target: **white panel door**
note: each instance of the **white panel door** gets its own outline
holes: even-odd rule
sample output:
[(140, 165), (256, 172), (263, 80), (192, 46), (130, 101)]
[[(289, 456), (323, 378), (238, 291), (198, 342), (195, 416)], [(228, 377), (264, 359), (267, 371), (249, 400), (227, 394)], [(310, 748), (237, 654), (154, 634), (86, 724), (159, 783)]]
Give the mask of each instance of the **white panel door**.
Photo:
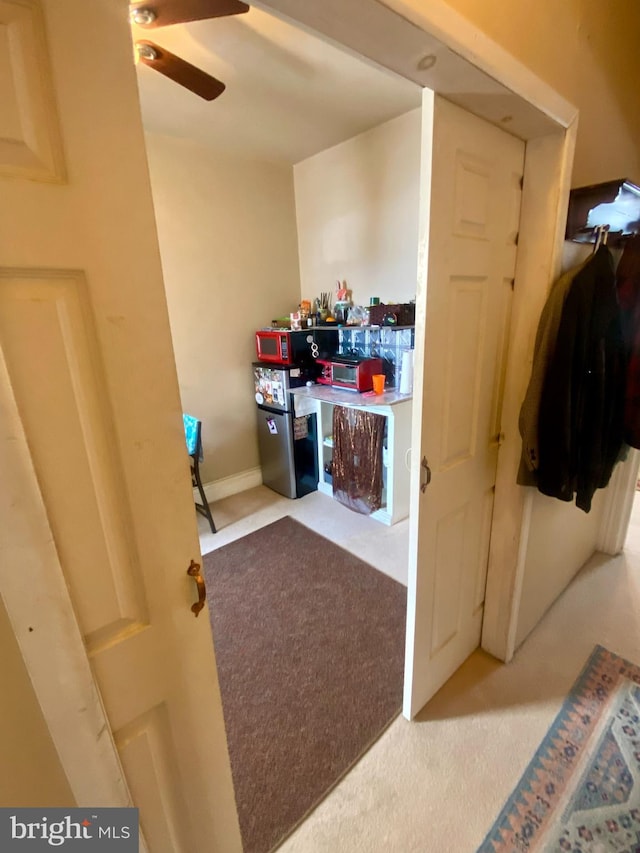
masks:
[(416, 375), (414, 434), (420, 433), (420, 450), (413, 455), (414, 463), (426, 458), (432, 481), (420, 496), (416, 477), (413, 482), (412, 507), (418, 518), (410, 548), (407, 644), (404, 715), (411, 719), (480, 643), (499, 439), (501, 409), (524, 163), (524, 142), (436, 96), (425, 92), (423, 146), (423, 181), (431, 181), (426, 278), (426, 311), (423, 340), (417, 340), (416, 360), (422, 364)]
[(186, 571), (191, 559), (199, 560), (199, 545), (149, 184), (125, 0), (0, 0), (0, 466), (3, 482), (0, 503), (0, 588), (38, 697), (77, 803), (87, 806), (137, 805), (147, 847), (154, 853), (241, 850), (207, 610), (198, 620), (190, 610), (196, 590)]

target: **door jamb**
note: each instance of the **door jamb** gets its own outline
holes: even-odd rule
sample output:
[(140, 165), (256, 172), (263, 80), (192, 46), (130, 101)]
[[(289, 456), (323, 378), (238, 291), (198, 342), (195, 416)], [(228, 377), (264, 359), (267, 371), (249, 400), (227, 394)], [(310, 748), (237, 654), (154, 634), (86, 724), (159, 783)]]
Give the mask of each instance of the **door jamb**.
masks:
[(563, 132), (527, 141), (518, 251), (501, 426), (505, 438), (499, 452), (489, 558), (482, 639), (482, 648), (507, 663), (514, 654), (531, 516), (533, 489), (517, 485), (516, 480), (521, 454), (521, 442), (518, 424), (519, 412), (530, 375), (537, 324), (550, 286), (561, 269), (563, 240), (577, 127), (577, 119)]

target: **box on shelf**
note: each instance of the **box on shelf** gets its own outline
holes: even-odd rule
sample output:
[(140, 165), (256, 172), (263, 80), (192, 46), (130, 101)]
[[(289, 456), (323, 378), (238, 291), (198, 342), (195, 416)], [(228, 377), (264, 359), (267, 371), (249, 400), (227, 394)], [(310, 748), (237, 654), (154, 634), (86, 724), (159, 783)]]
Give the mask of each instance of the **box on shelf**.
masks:
[(369, 307), (370, 325), (382, 325), (385, 315), (395, 315), (396, 319), (395, 325), (402, 326), (411, 326), (415, 324), (415, 303), (406, 303), (402, 304), (380, 304)]

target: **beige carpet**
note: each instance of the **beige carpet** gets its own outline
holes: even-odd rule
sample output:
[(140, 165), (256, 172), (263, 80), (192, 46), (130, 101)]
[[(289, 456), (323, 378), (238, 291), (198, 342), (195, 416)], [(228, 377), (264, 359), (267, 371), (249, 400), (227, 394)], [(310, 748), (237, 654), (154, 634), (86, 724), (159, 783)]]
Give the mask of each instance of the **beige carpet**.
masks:
[[(513, 662), (505, 667), (481, 652), (476, 652), (431, 702), (416, 724), (399, 718), (291, 837), (280, 848), (278, 853), (475, 853), (555, 716), (565, 696), (597, 642), (629, 660), (640, 661), (640, 523), (632, 521), (632, 540), (623, 556), (612, 559), (594, 557), (519, 650)], [(335, 513), (336, 530), (344, 542), (356, 542), (373, 555), (364, 557), (374, 565), (376, 557), (386, 563), (394, 545), (395, 528), (378, 530), (371, 520), (357, 521), (355, 535), (349, 534), (349, 519), (343, 522)], [(256, 489), (252, 499), (259, 503), (258, 517), (271, 519), (287, 514), (286, 509), (268, 505), (264, 492)], [(312, 504), (316, 515), (324, 496), (314, 495), (311, 502), (296, 501), (294, 516)], [(233, 539), (232, 525), (221, 533)]]

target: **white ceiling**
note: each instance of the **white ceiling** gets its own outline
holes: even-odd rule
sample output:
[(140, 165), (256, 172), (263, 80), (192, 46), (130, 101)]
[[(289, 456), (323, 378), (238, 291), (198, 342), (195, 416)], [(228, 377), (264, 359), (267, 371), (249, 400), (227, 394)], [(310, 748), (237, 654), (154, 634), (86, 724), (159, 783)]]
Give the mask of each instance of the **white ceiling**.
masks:
[(421, 87), (360, 58), (351, 55), (304, 30), (259, 9), (252, 7), (248, 13), (239, 16), (172, 26), (151, 31), (133, 26), (134, 38), (147, 38), (223, 81), (228, 89), (217, 99), (208, 103), (164, 76), (139, 63), (138, 78), (144, 125), (147, 130), (184, 138), (249, 157), (293, 164), (420, 105)]

